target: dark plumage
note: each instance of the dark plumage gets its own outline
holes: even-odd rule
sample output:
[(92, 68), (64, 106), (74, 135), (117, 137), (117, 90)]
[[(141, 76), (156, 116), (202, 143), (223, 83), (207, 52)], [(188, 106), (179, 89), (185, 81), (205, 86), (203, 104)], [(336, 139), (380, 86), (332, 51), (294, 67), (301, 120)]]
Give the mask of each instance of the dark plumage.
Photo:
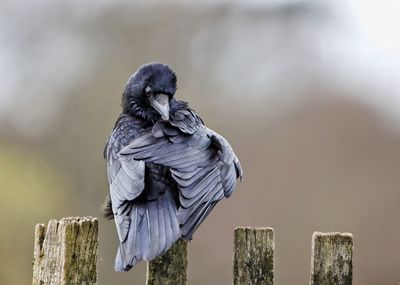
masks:
[(229, 197), (234, 190), (237, 178), (242, 178), (242, 169), (238, 160), (229, 144), (223, 137), (204, 126), (203, 121), (186, 103), (175, 99), (176, 83), (176, 76), (168, 66), (157, 63), (152, 63), (141, 67), (128, 81), (122, 97), (123, 112), (119, 117), (104, 150), (110, 187), (110, 193), (105, 208), (105, 216), (115, 220), (120, 243), (114, 267), (118, 271), (126, 271), (141, 260), (151, 260), (168, 250), (180, 237), (190, 240), (194, 232), (215, 206), (224, 197)]

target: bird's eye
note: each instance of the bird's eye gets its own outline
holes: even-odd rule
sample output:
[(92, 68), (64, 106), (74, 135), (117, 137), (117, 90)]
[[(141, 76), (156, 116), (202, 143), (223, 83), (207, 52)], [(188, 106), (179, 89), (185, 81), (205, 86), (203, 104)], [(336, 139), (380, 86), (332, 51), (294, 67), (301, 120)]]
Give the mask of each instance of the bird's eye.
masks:
[(145, 89), (145, 94), (148, 96), (152, 95), (152, 90), (150, 86), (147, 86)]

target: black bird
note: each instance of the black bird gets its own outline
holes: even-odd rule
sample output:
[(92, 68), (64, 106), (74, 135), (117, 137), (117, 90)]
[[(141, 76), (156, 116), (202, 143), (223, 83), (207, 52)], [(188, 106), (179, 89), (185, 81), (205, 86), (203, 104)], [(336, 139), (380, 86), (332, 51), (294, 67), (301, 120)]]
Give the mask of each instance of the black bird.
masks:
[(194, 232), (215, 206), (224, 197), (229, 197), (234, 190), (237, 178), (242, 179), (243, 172), (238, 159), (227, 141), (220, 135), (204, 126), (202, 119), (184, 101), (176, 100), (174, 96), (176, 89), (176, 75), (168, 66), (158, 63), (152, 63), (143, 66), (129, 78), (122, 96), (122, 112), (118, 119), (105, 147), (104, 156), (107, 161), (107, 170), (110, 187), (110, 194), (106, 203), (105, 212), (106, 217), (114, 218), (120, 243), (115, 262), (115, 271), (127, 271), (137, 263), (143, 260), (151, 260), (167, 251), (180, 237), (190, 241)]

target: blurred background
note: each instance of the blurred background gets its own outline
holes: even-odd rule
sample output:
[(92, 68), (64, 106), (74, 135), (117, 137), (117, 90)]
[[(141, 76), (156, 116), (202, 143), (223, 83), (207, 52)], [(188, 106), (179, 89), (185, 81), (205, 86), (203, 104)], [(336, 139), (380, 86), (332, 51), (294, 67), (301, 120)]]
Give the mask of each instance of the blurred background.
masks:
[[(351, 232), (355, 238), (354, 284), (398, 284), (400, 277), (400, 36), (400, 4), (397, 0), (329, 1), (298, 0), (254, 1), (91, 1), (55, 1), (47, 0), (25, 1), (0, 0), (0, 222), (0, 284), (31, 284), (34, 224), (54, 218), (86, 215), (101, 216), (101, 205), (108, 191), (102, 149), (120, 111), (120, 98), (127, 79), (141, 64), (156, 61), (168, 64), (177, 72), (179, 88), (176, 96), (189, 102), (202, 116), (209, 127), (221, 133), (231, 142), (245, 169), (245, 179), (231, 198), (220, 203), (197, 232), (189, 249), (189, 284), (231, 284), (233, 229), (237, 226), (271, 226), (276, 230), (276, 284), (308, 284), (312, 233), (317, 230)], [(127, 273), (114, 273), (113, 264), (118, 242), (114, 224), (100, 218), (99, 284), (145, 284), (145, 264), (140, 264)]]

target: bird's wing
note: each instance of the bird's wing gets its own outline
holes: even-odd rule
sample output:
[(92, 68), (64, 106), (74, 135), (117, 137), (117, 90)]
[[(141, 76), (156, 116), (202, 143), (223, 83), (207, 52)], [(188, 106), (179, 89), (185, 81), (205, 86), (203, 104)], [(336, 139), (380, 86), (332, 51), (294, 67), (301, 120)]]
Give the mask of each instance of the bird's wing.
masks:
[(107, 160), (107, 171), (110, 188), (110, 195), (112, 208), (119, 238), (121, 243), (125, 241), (131, 224), (131, 220), (130, 215), (131, 207), (129, 202), (138, 197), (142, 192), (144, 188), (145, 161), (136, 160), (131, 157), (123, 156), (119, 156), (118, 153), (120, 147), (118, 137), (111, 136), (106, 146), (105, 152), (105, 156)]
[(193, 126), (182, 118), (181, 123), (174, 126), (166, 122), (157, 122), (152, 130), (131, 142), (128, 146), (121, 150), (120, 155), (129, 158), (159, 164), (170, 167), (170, 171), (180, 190), (180, 207), (178, 211), (178, 219), (180, 223), (182, 236), (187, 239), (191, 239), (194, 232), (214, 207), (224, 196), (229, 197), (234, 189), (237, 178), (241, 178), (243, 173), (238, 159), (227, 141), (221, 136), (200, 124)]
[[(143, 160), (136, 160), (132, 157), (119, 155), (120, 148), (128, 139), (123, 130), (132, 131), (133, 128), (126, 128), (121, 131), (116, 131), (109, 139), (104, 152), (104, 155), (107, 160), (107, 170), (110, 187), (110, 193), (112, 212), (115, 222), (120, 242), (120, 244), (115, 261), (115, 271), (127, 271), (137, 263), (143, 260), (151, 260), (163, 253), (171, 247), (181, 235), (177, 218), (177, 206), (174, 197), (168, 188), (162, 195), (153, 194), (158, 198), (143, 198), (139, 197), (142, 193), (145, 187), (145, 170), (147, 166)], [(151, 195), (152, 190), (157, 192), (157, 187), (150, 182), (146, 187), (146, 195)]]
[(178, 240), (181, 235), (179, 228), (179, 223), (177, 219), (177, 207), (174, 197), (170, 191), (166, 191), (156, 199), (147, 199), (141, 202), (131, 202), (126, 205), (129, 207), (126, 218), (130, 221), (125, 241), (121, 241), (115, 261), (115, 271), (127, 271), (137, 263), (143, 260), (149, 261), (162, 254), (166, 251)]

